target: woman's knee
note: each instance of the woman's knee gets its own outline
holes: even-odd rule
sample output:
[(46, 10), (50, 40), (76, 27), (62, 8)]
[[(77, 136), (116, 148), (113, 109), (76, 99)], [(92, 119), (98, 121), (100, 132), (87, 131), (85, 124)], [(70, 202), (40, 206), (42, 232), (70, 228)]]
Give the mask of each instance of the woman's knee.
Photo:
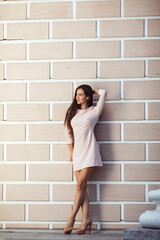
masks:
[(82, 191), (86, 190), (87, 186), (87, 182), (82, 180), (78, 180), (80, 181), (77, 181), (77, 189), (78, 191)]

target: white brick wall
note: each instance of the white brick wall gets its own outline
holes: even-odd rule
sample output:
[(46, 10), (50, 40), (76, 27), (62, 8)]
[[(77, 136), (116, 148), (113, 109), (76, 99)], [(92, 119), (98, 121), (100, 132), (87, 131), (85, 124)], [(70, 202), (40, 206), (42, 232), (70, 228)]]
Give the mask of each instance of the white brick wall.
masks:
[[(74, 92), (78, 84), (87, 82), (94, 88), (106, 88), (108, 93), (104, 110), (95, 131), (105, 166), (96, 174), (90, 182), (91, 214), (95, 228), (125, 228), (139, 225), (138, 218), (142, 211), (154, 208), (151, 202), (148, 202), (148, 191), (160, 185), (160, 156), (159, 152), (160, 140), (160, 115), (159, 111), (160, 101), (160, 16), (159, 8), (160, 2), (156, 0), (107, 0), (103, 1), (53, 0), (30, 0), (26, 1), (0, 1), (0, 133), (0, 228), (63, 228), (70, 213), (73, 202), (73, 193), (76, 182), (72, 172), (72, 166), (69, 160), (69, 153), (64, 139), (63, 122), (65, 113), (72, 100)], [(80, 213), (77, 218), (77, 227), (82, 219)], [(55, 10), (58, 5), (59, 11)]]

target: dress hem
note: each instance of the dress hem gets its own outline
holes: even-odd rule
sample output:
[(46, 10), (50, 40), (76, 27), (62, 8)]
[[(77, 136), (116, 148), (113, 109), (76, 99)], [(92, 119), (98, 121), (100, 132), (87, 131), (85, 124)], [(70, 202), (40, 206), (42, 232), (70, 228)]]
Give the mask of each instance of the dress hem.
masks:
[(96, 168), (101, 167), (103, 167), (103, 163), (102, 165), (96, 165), (88, 166), (76, 169), (72, 169), (74, 170), (74, 172), (82, 170), (82, 169), (94, 167)]

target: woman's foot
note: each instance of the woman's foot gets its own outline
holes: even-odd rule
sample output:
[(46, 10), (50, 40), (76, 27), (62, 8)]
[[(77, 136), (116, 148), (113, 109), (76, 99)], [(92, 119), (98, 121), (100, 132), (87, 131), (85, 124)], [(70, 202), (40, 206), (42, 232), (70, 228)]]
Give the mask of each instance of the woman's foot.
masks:
[(81, 226), (78, 230), (77, 228), (77, 234), (81, 234), (79, 235), (84, 234), (85, 234), (86, 229), (88, 228), (89, 232), (90, 235), (92, 222), (89, 218), (87, 221), (82, 222)]
[(75, 219), (69, 219), (66, 226), (65, 225), (64, 232), (66, 234), (70, 234), (72, 232), (74, 223), (75, 221)]

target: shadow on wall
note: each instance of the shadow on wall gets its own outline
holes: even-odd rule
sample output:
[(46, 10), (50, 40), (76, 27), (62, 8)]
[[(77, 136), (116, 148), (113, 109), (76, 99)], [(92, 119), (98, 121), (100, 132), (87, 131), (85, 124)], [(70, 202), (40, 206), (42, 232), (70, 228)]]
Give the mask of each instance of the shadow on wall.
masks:
[[(104, 163), (103, 167), (97, 168), (91, 178), (91, 181), (95, 181), (100, 183), (98, 186), (99, 189), (97, 193), (97, 201), (101, 201), (102, 204), (91, 204), (91, 219), (94, 221), (100, 222), (113, 221), (118, 219), (114, 219), (117, 214), (120, 218), (119, 213), (119, 208), (115, 207), (113, 211), (113, 208), (109, 205), (103, 204), (104, 198), (103, 199), (104, 193), (103, 182), (110, 181), (119, 181), (120, 179), (120, 165), (119, 165), (112, 163), (106, 163), (106, 161), (110, 160), (110, 161), (114, 159), (112, 148), (112, 144), (103, 143), (103, 141), (111, 141), (115, 140), (114, 135), (114, 131), (115, 126), (114, 124), (106, 123), (101, 123), (101, 116), (98, 123), (95, 127), (95, 134), (96, 138), (99, 143), (100, 152), (102, 159)], [(108, 109), (109, 108), (105, 107), (102, 114), (108, 115)], [(109, 155), (108, 152), (102, 150), (107, 147), (107, 149), (109, 145)], [(119, 130), (121, 129), (117, 129), (117, 131)]]

